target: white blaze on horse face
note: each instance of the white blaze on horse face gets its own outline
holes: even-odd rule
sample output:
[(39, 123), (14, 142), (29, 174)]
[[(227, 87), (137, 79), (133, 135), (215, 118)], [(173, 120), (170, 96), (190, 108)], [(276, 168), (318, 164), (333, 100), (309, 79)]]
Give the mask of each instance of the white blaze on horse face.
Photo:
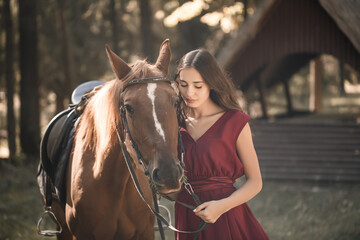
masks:
[(165, 135), (160, 123), (158, 120), (156, 113), (155, 106), (155, 90), (157, 86), (155, 83), (149, 83), (147, 87), (148, 92), (148, 96), (150, 99), (152, 104), (153, 110), (153, 116), (155, 124), (156, 129), (157, 131), (162, 137), (165, 143)]

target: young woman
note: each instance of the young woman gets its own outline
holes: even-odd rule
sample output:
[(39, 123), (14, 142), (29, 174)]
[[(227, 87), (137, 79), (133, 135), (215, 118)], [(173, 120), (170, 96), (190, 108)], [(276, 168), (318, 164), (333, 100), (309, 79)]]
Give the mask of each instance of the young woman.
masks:
[[(179, 204), (175, 204), (175, 227), (182, 230), (196, 230), (202, 218), (205, 222), (211, 223), (205, 230), (200, 233), (197, 239), (206, 240), (232, 239), (236, 240), (245, 239), (258, 240), (268, 238), (246, 203), (261, 191), (262, 185), (262, 180), (257, 157), (253, 144), (248, 115), (242, 112), (236, 98), (233, 84), (225, 75), (214, 58), (208, 51), (200, 49), (189, 52), (181, 58), (177, 70), (176, 78), (184, 103), (185, 120), (181, 132), (182, 139), (186, 153), (184, 158), (185, 166), (185, 174), (194, 191), (203, 203), (193, 211)], [(186, 190), (182, 190), (177, 197), (179, 201), (194, 205), (194, 201)], [(234, 189), (233, 182), (245, 173), (246, 181), (239, 189)], [(186, 234), (176, 233), (176, 240), (193, 239), (194, 234)]]

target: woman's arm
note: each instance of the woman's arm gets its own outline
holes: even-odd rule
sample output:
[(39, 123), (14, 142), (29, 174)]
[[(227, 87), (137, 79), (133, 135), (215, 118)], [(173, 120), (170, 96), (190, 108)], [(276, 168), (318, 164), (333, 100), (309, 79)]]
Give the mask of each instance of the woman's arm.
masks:
[(240, 205), (252, 199), (255, 195), (259, 193), (262, 187), (262, 180), (257, 156), (253, 145), (252, 136), (249, 124), (246, 124), (243, 129), (239, 135), (237, 140), (236, 145), (237, 152), (243, 164), (246, 178), (246, 182), (238, 189), (232, 194), (228, 197), (220, 200), (206, 202), (198, 206), (194, 211), (197, 216), (201, 217), (204, 221), (208, 222), (213, 223), (224, 213), (235, 207)]

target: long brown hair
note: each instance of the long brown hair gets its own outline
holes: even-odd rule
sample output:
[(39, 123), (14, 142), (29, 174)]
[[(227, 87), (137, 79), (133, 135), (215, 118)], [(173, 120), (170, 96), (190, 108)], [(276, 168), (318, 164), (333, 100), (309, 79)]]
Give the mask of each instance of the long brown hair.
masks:
[(196, 49), (185, 54), (180, 60), (177, 68), (176, 75), (176, 80), (183, 69), (191, 67), (195, 68), (201, 75), (210, 88), (210, 97), (213, 102), (222, 108), (226, 110), (242, 110), (237, 100), (234, 83), (229, 79), (222, 69), (218, 64), (215, 58), (211, 53), (204, 49)]

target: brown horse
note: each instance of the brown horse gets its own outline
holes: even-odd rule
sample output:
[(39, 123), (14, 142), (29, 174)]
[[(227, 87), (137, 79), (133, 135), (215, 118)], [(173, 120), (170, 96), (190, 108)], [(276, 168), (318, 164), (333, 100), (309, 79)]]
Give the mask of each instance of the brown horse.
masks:
[[(129, 174), (117, 136), (117, 129), (124, 140), (122, 122), (120, 118), (120, 105), (124, 105), (127, 112), (126, 116), (129, 130), (133, 139), (137, 144), (149, 171), (150, 180), (157, 191), (164, 194), (180, 190), (183, 173), (179, 164), (177, 148), (178, 142), (178, 124), (176, 108), (178, 96), (171, 85), (166, 82), (144, 83), (129, 86), (123, 91), (123, 85), (134, 79), (142, 79), (152, 77), (165, 77), (168, 73), (168, 69), (171, 56), (169, 40), (165, 40), (161, 46), (159, 56), (155, 64), (151, 65), (145, 61), (138, 61), (131, 65), (127, 64), (107, 47), (106, 51), (116, 78), (98, 89), (89, 100), (79, 121), (75, 135), (73, 150), (68, 164), (66, 186), (66, 204), (64, 213), (59, 204), (55, 201), (52, 206), (64, 230), (57, 239), (102, 239), (154, 239), (154, 216), (140, 197)], [(133, 165), (146, 197), (151, 202), (152, 196), (149, 183), (142, 167), (134, 160)]]

